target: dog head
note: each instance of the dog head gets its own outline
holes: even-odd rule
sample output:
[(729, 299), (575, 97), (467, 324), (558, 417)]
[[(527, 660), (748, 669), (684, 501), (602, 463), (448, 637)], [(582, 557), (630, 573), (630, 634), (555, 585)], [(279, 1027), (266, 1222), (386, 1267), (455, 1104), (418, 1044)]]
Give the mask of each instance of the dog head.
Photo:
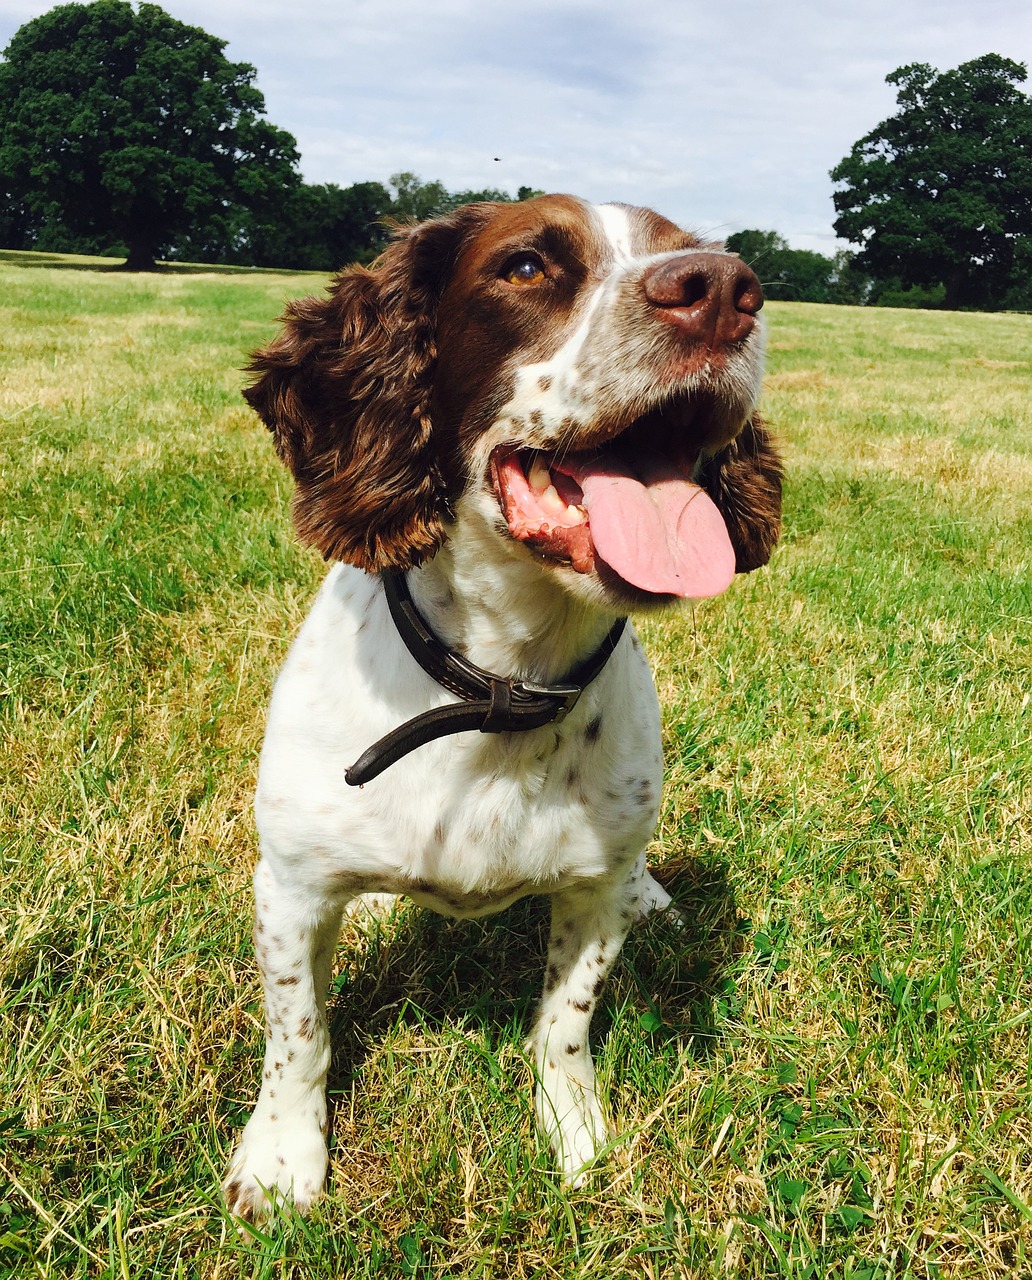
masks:
[(619, 205), (594, 206), (569, 196), (548, 196), (517, 204), (472, 204), (441, 218), (402, 230), (372, 268), (351, 266), (335, 277), (327, 296), (290, 303), (280, 336), (254, 356), (247, 399), (274, 433), (277, 449), (297, 480), (294, 513), (298, 534), (325, 554), (373, 572), (410, 567), (433, 555), (454, 528), (456, 508), (474, 494), (512, 550), (572, 584), (590, 579), (612, 603), (716, 594), (734, 574), (765, 564), (780, 531), (781, 468), (775, 449), (756, 412), (762, 374), (763, 341), (760, 282), (740, 259), (702, 242), (649, 210)]

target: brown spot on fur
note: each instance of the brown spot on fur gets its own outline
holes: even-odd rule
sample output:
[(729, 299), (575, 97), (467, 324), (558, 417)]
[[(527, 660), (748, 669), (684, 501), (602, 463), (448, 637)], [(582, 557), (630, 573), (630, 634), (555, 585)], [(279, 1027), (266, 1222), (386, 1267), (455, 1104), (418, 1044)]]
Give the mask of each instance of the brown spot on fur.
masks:
[(568, 1055), (572, 1055), (581, 1051), (581, 1044), (567, 1044), (565, 1051)]
[(600, 994), (605, 984), (605, 978), (601, 976), (596, 979), (596, 980), (593, 986), (593, 994), (596, 998)]
[(600, 737), (602, 726), (602, 715), (598, 714), (590, 721), (585, 728), (584, 735), (585, 739), (588, 744), (594, 744)]
[(590, 1001), (584, 1000), (577, 1001), (571, 1001), (573, 1008), (579, 1012), (588, 1012), (591, 1007)]

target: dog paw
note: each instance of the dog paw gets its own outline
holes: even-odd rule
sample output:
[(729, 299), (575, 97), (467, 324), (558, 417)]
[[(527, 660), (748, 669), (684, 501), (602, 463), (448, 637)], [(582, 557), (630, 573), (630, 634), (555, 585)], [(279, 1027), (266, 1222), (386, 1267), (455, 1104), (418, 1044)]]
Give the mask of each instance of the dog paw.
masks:
[(593, 1089), (560, 1077), (549, 1081), (549, 1087), (539, 1086), (536, 1096), (536, 1107), (539, 1126), (548, 1139), (565, 1183), (573, 1187), (582, 1187), (590, 1175), (590, 1168), (608, 1139), (607, 1126)]
[(658, 911), (663, 911), (671, 906), (672, 900), (670, 894), (646, 871), (640, 885), (640, 896), (638, 908), (638, 917), (639, 921)]
[(254, 1115), (245, 1128), (222, 1185), (227, 1208), (235, 1216), (245, 1221), (256, 1222), (268, 1217), (279, 1207), (290, 1207), (304, 1214), (321, 1193), (326, 1179), (328, 1160), (326, 1141), (320, 1129), (290, 1127), (273, 1116), (261, 1117)]

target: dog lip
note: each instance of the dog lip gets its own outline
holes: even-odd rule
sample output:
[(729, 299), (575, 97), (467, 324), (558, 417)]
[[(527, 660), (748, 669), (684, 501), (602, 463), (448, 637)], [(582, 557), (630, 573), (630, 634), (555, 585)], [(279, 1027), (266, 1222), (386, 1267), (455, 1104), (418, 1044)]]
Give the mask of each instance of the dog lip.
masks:
[[(509, 444), (495, 449), (490, 457), (493, 488), (510, 536), (550, 560), (571, 565), (578, 573), (591, 573), (595, 564), (587, 513), (580, 504), (581, 494), (578, 486), (563, 473), (553, 470), (553, 463), (549, 460), (550, 488), (554, 496), (535, 487), (530, 474), (536, 460), (551, 457), (543, 452), (523, 446)], [(560, 497), (556, 480), (561, 484), (564, 494)]]

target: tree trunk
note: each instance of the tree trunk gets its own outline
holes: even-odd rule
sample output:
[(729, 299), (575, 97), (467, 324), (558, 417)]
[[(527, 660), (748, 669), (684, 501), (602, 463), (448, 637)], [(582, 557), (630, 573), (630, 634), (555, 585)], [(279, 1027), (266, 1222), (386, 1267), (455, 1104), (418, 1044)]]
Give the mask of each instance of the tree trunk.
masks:
[(135, 238), (130, 240), (128, 254), (122, 270), (134, 272), (151, 272), (157, 269), (155, 246), (149, 239)]
[(945, 286), (945, 293), (943, 304), (944, 309), (958, 310), (964, 301), (964, 287), (966, 283), (966, 274), (962, 269), (958, 268), (949, 272), (943, 282)]

